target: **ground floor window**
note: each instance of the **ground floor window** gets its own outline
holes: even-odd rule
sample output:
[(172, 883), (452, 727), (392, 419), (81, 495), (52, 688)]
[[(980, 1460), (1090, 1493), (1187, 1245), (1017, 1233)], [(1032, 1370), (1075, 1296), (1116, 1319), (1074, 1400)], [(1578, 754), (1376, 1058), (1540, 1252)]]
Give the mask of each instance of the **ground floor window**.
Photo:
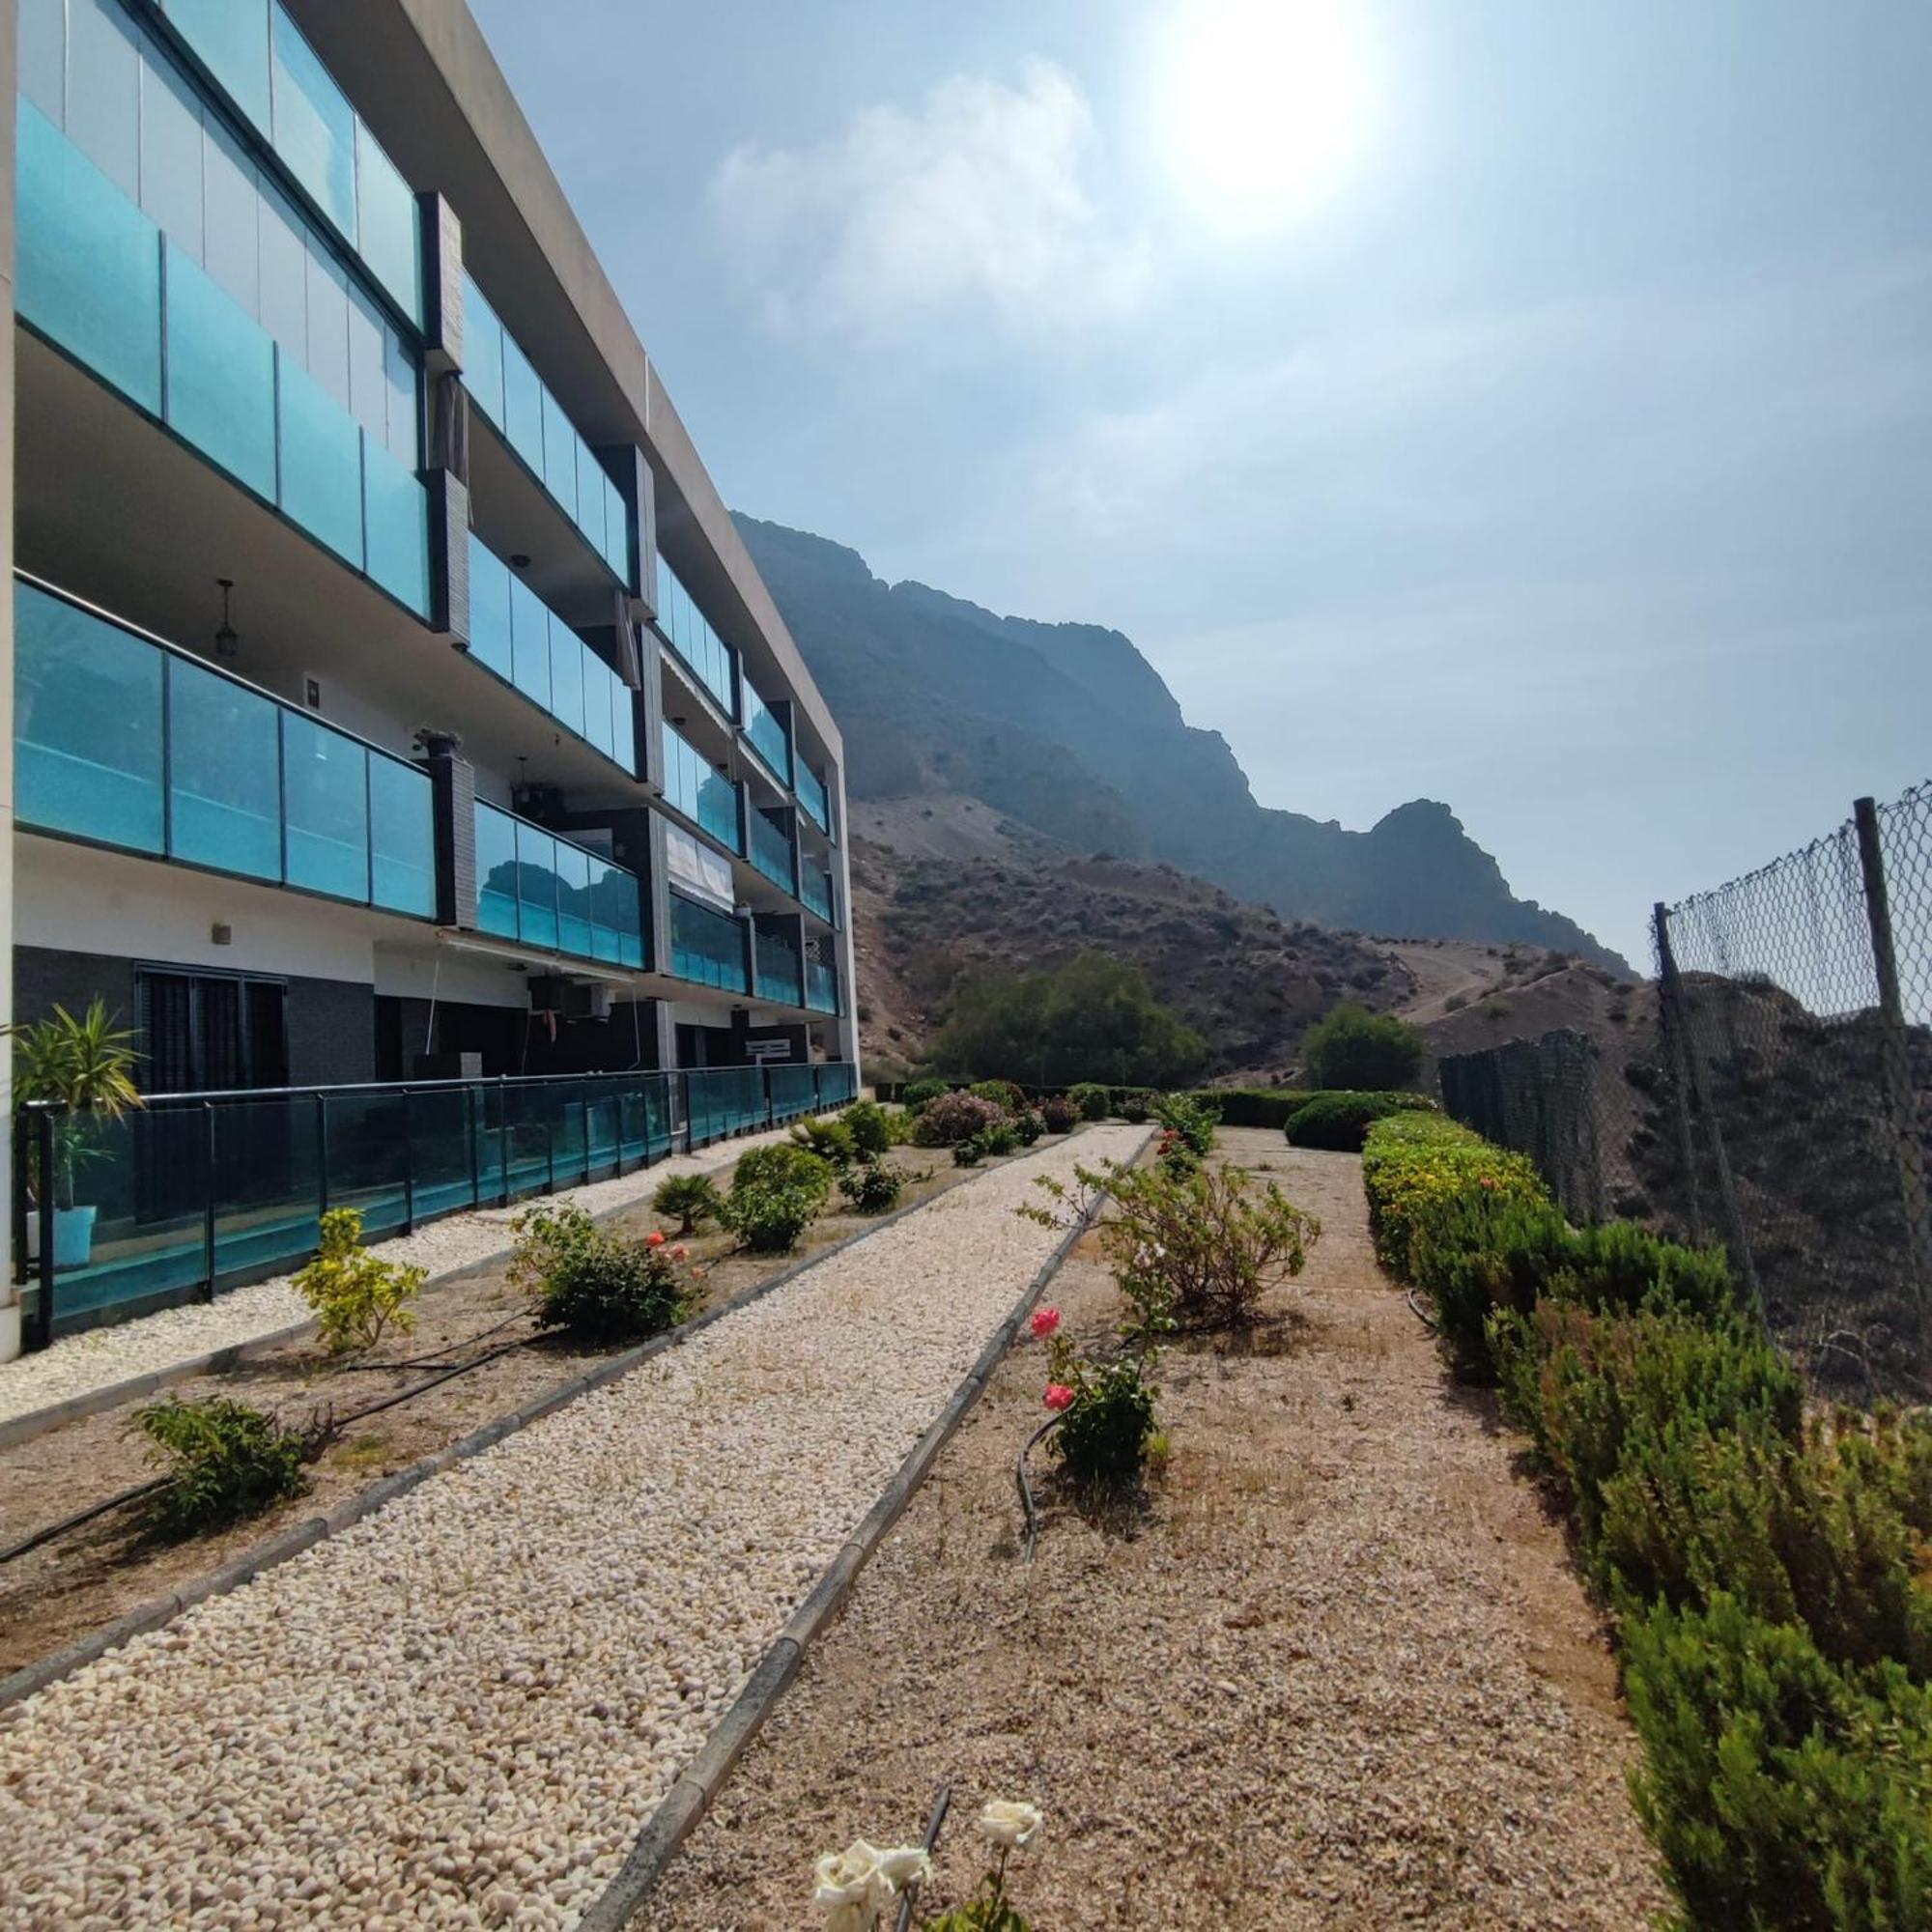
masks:
[(136, 968), (136, 984), (143, 1055), (137, 1077), (145, 1093), (166, 1093), (280, 1087), (288, 1085), (286, 983), (278, 980), (174, 969)]

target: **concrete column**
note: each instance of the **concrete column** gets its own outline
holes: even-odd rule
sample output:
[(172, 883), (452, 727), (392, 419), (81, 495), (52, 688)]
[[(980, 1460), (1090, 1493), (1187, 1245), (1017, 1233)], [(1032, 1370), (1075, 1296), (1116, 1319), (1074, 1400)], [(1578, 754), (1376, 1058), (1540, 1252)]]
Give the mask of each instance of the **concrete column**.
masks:
[(478, 887), (475, 837), (475, 783), (473, 767), (461, 756), (457, 740), (440, 737), (429, 740), (421, 763), (432, 781), (436, 868), (437, 923), (440, 925), (474, 931), (477, 919)]
[(857, 1009), (856, 959), (852, 932), (848, 843), (843, 835), (847, 823), (844, 774), (842, 763), (827, 773), (827, 787), (836, 838), (833, 868), (835, 911), (840, 923), (835, 935), (838, 952), (840, 1003), (843, 1009), (838, 1020), (838, 1048), (839, 1057), (859, 1065), (861, 1060)]
[[(14, 774), (14, 609), (12, 589), (14, 512), (14, 325), (15, 118), (17, 21), (16, 0), (0, 0), (0, 440), (5, 447), (4, 501), (0, 503), (0, 1023), (13, 1020), (14, 867), (15, 818)], [(11, 1042), (0, 1041), (0, 1119), (7, 1121), (10, 1139), (0, 1168), (0, 1236), (8, 1250), (8, 1264), (0, 1273), (0, 1362), (14, 1358), (20, 1351), (20, 1313), (14, 1280), (11, 1133), (13, 1115)]]

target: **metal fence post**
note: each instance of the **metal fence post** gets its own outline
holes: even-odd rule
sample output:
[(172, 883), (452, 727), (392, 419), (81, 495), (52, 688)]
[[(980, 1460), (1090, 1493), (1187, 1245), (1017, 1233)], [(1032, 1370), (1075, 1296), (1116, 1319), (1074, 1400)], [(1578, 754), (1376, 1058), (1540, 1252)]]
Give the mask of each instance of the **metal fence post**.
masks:
[(401, 1091), (402, 1128), (405, 1200), (405, 1235), (413, 1234), (415, 1226), (415, 1157), (410, 1090), (406, 1085)]
[(1854, 813), (1881, 1017), (1881, 1059), (1914, 1291), (1922, 1318), (1932, 1315), (1932, 1219), (1929, 1215), (1918, 1105), (1913, 1083), (1875, 799), (1867, 797), (1855, 801)]
[(55, 1108), (43, 1108), (36, 1115), (40, 1163), (40, 1186), (37, 1204), (39, 1231), (39, 1294), (34, 1326), (36, 1349), (47, 1349), (54, 1337), (56, 1207), (54, 1127)]
[(315, 1094), (315, 1118), (317, 1140), (317, 1153), (319, 1218), (326, 1217), (329, 1210), (329, 1186), (326, 1097), (320, 1091)]
[(215, 1111), (213, 1102), (203, 1101), (206, 1193), (204, 1211), (204, 1239), (206, 1277), (201, 1299), (213, 1301), (215, 1291), (216, 1264), (216, 1229), (215, 1176), (217, 1154)]
[(1688, 1029), (1688, 1010), (1670, 939), (1667, 909), (1661, 901), (1653, 908), (1662, 996), (1671, 1010), (1672, 1025), (1678, 1030), (1698, 1111), (1708, 1133), (1728, 1232), (1733, 1260), (1742, 1274), (1760, 1322), (1766, 1319), (1762, 1293), (1720, 1127), (1709, 1091), (1702, 1064)]
[(1662, 965), (1669, 949), (1666, 908), (1660, 901), (1653, 911), (1653, 946), (1659, 969), (1661, 1028), (1666, 1037), (1670, 1055), (1673, 1108), (1679, 1142), (1679, 1154), (1689, 1195), (1691, 1242), (1701, 1245), (1706, 1239), (1691, 1127), (1688, 1045), (1674, 1002), (1674, 966), (1667, 981)]

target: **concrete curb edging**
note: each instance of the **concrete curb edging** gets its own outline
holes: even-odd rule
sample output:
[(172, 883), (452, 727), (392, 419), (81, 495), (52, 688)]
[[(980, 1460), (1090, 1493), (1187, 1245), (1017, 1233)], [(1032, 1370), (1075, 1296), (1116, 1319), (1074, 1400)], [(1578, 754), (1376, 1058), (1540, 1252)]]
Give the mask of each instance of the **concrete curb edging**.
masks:
[[(690, 1833), (696, 1829), (737, 1763), (795, 1676), (807, 1646), (837, 1617), (862, 1570), (891, 1530), (1000, 1365), (1036, 1302), (1098, 1215), (1105, 1197), (1094, 1201), (1078, 1222), (1066, 1231), (941, 1411), (912, 1449), (872, 1508), (809, 1593), (697, 1753), (649, 1817), (616, 1876), (578, 1922), (577, 1932), (624, 1932)], [(1123, 1166), (1138, 1161), (1152, 1138), (1150, 1129)]]
[[(0, 1421), (0, 1450), (33, 1439), (51, 1430), (154, 1393), (174, 1382), (198, 1375), (224, 1371), (311, 1333), (317, 1324), (311, 1319), (214, 1349)], [(515, 1251), (513, 1243), (446, 1269), (426, 1281), (423, 1293), (432, 1293), (472, 1271), (500, 1264)], [(642, 1198), (606, 1208), (592, 1217), (598, 1223), (636, 1209)], [(554, 1193), (524, 1197), (535, 1206), (598, 1182), (577, 1182)], [(735, 1163), (731, 1160), (699, 1171), (707, 1179), (725, 1175)], [(501, 1204), (492, 1202), (467, 1211), (510, 1211)], [(734, 1145), (727, 1140), (708, 1143), (696, 1152)], [(630, 1172), (648, 1175), (655, 1163)]]
[[(551, 1388), (517, 1409), (492, 1419), (463, 1437), (343, 1499), (329, 1512), (288, 1527), (174, 1591), (144, 1602), (114, 1620), (0, 1679), (0, 1713), (139, 1635), (163, 1626), (193, 1605), (232, 1591), (328, 1537), (341, 1533), (434, 1476), (567, 1406), (579, 1397), (608, 1385), (652, 1358), (684, 1344), (722, 1318), (753, 1305), (805, 1273), (995, 1169), (966, 1174), (923, 1200), (895, 1208), (838, 1242), (783, 1269), (736, 1297)], [(1075, 1230), (1022, 1301), (1029, 1304), (1080, 1231)], [(998, 1331), (1009, 1342), (1017, 1313)], [(985, 1355), (967, 1381), (984, 1378)]]

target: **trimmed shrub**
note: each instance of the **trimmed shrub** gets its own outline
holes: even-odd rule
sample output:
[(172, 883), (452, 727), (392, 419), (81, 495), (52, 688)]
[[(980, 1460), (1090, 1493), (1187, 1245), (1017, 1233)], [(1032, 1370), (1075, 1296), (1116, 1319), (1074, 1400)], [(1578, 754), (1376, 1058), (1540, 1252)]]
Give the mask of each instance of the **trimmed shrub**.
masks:
[(973, 1136), (954, 1145), (952, 1149), (952, 1159), (955, 1165), (964, 1168), (976, 1166), (981, 1163), (985, 1157), (986, 1150), (980, 1136)]
[(788, 1141), (747, 1151), (736, 1162), (731, 1189), (720, 1216), (745, 1246), (757, 1253), (790, 1252), (810, 1223), (823, 1211), (830, 1198), (834, 1169), (825, 1159)]
[(1014, 1116), (1011, 1123), (1013, 1132), (1021, 1146), (1030, 1147), (1037, 1143), (1046, 1131), (1046, 1123), (1041, 1112), (1032, 1108), (1026, 1108)]
[(413, 1329), (414, 1316), (411, 1305), (428, 1276), (425, 1267), (387, 1263), (361, 1246), (362, 1215), (356, 1208), (336, 1208), (321, 1216), (321, 1250), (293, 1277), (293, 1285), (318, 1318), (319, 1339), (330, 1353), (359, 1352), (371, 1349), (390, 1325), (405, 1335)]
[(894, 1117), (875, 1100), (860, 1099), (847, 1106), (839, 1117), (859, 1155), (864, 1158), (873, 1159), (889, 1151), (895, 1138)]
[(907, 1083), (900, 1094), (900, 1103), (910, 1113), (917, 1115), (932, 1102), (951, 1091), (951, 1083), (941, 1078), (927, 1077)]
[(1028, 1103), (1024, 1091), (1013, 1081), (999, 1079), (990, 1079), (974, 1082), (967, 1091), (980, 1097), (991, 1101), (1009, 1115), (1015, 1115), (1024, 1110)]
[(1359, 1153), (1371, 1124), (1400, 1110), (1394, 1099), (1379, 1094), (1329, 1093), (1313, 1097), (1287, 1122), (1286, 1137), (1291, 1145), (1300, 1148)]
[(877, 1214), (887, 1212), (897, 1204), (903, 1188), (903, 1178), (875, 1159), (867, 1159), (850, 1169), (839, 1177), (838, 1187), (855, 1211), (864, 1214)]
[(713, 1181), (703, 1175), (689, 1174), (666, 1178), (652, 1195), (652, 1208), (661, 1216), (678, 1218), (678, 1235), (689, 1236), (704, 1224), (718, 1220), (722, 1200)]
[(1068, 1091), (1067, 1097), (1078, 1109), (1082, 1119), (1088, 1122), (1097, 1122), (1107, 1119), (1112, 1107), (1111, 1090), (1102, 1084), (1088, 1082), (1074, 1084)]
[(1004, 1156), (1016, 1151), (1021, 1144), (1021, 1135), (1014, 1122), (1003, 1120), (994, 1122), (980, 1131), (975, 1138), (984, 1153), (989, 1156)]
[(919, 1145), (929, 1147), (952, 1146), (980, 1135), (1005, 1119), (1003, 1110), (996, 1102), (963, 1091), (951, 1092), (927, 1104), (917, 1119), (914, 1137)]
[(1373, 1013), (1356, 1004), (1345, 1003), (1334, 1008), (1307, 1033), (1301, 1043), (1302, 1065), (1309, 1084), (1315, 1088), (1357, 1092), (1405, 1088), (1414, 1080), (1422, 1065), (1426, 1043), (1418, 1030), (1394, 1016)]
[(169, 1485), (144, 1500), (145, 1520), (156, 1535), (179, 1540), (217, 1529), (261, 1512), (307, 1488), (302, 1470), (309, 1445), (300, 1435), (281, 1429), (270, 1416), (246, 1403), (225, 1398), (185, 1401), (170, 1398), (135, 1410), (133, 1425), (149, 1440), (148, 1463), (164, 1468)]
[(632, 1241), (599, 1228), (583, 1208), (572, 1202), (532, 1208), (512, 1223), (520, 1238), (507, 1269), (510, 1281), (534, 1297), (539, 1327), (563, 1329), (593, 1345), (623, 1343), (661, 1332), (681, 1321), (689, 1306), (688, 1283), (661, 1242)]
[(1055, 1134), (1068, 1134), (1081, 1122), (1080, 1107), (1067, 1095), (1054, 1095), (1042, 1101), (1038, 1110), (1046, 1131)]

